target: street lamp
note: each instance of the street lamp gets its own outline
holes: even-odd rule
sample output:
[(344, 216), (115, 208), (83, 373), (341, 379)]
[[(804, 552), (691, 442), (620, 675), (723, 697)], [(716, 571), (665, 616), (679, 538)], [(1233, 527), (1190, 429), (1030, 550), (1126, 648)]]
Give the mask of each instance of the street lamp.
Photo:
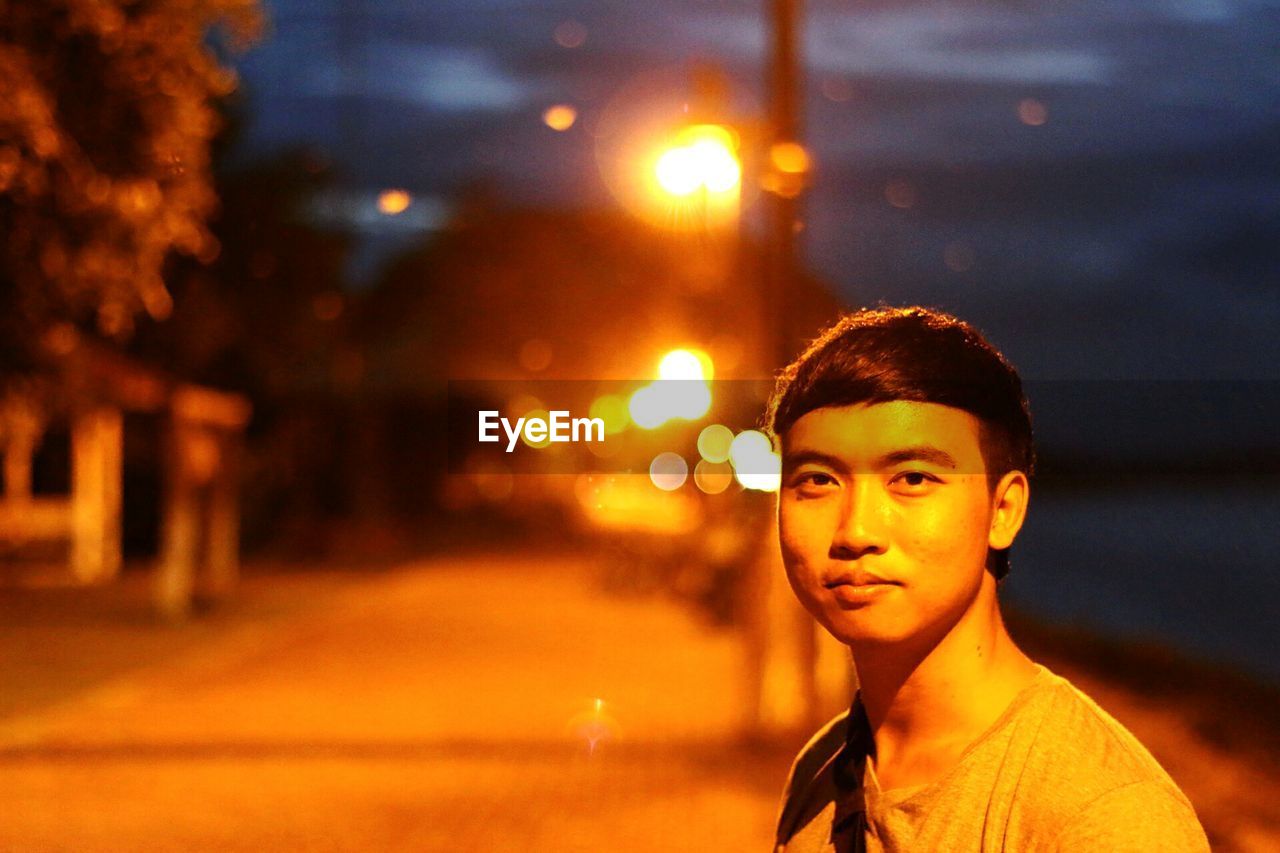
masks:
[(700, 190), (715, 194), (736, 193), (740, 184), (742, 171), (733, 134), (727, 129), (719, 125), (703, 124), (686, 128), (679, 134), (676, 143), (662, 153), (655, 164), (655, 175), (660, 186), (669, 194), (679, 197), (687, 196)]
[(681, 129), (670, 144), (654, 160), (651, 174), (660, 197), (676, 214), (691, 207), (694, 214), (694, 222), (684, 222), (678, 214), (674, 224), (684, 224), (706, 229), (732, 225), (738, 218), (742, 183), (742, 169), (736, 134), (728, 128), (718, 124), (696, 124)]

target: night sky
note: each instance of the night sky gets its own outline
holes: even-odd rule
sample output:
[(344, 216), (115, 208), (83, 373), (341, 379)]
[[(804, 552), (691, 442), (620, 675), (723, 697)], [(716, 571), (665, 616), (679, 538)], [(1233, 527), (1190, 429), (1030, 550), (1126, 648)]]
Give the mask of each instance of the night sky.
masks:
[[(1280, 85), (1280, 3), (1223, 0), (847, 2), (805, 2), (805, 141), (816, 163), (803, 236), (805, 257), (849, 305), (925, 303), (949, 310), (981, 327), (1029, 379), (1038, 443), (1068, 459), (1111, 458), (1106, 493), (1040, 501), (1020, 542), (1026, 583), (1012, 586), (1012, 600), (1030, 612), (1127, 636), (1154, 637), (1276, 677), (1274, 618), (1260, 603), (1275, 600), (1276, 465), (1280, 414)], [(512, 203), (559, 208), (613, 206), (609, 169), (630, 115), (675, 124), (692, 118), (690, 63), (714, 63), (729, 80), (721, 119), (748, 130), (761, 114), (767, 35), (763, 3), (732, 0), (527, 2), (509, 0), (267, 0), (274, 33), (239, 62), (247, 122), (234, 157), (247, 162), (299, 144), (324, 152), (343, 180), (331, 210), (358, 210), (366, 288), (375, 262), (445, 223), (457, 196), (479, 182)], [(399, 217), (378, 216), (372, 199), (389, 186), (412, 190), (415, 204)], [(564, 133), (545, 126), (542, 112), (556, 103), (575, 106), (578, 121)], [(1174, 485), (1150, 476), (1164, 465), (1176, 474), (1188, 464), (1200, 473)], [(746, 229), (759, 231), (759, 205), (747, 208)], [(1229, 572), (1231, 583), (1204, 583), (1206, 572)]]
[[(805, 140), (817, 162), (804, 235), (806, 257), (849, 304), (924, 302), (953, 311), (981, 326), (1029, 377), (1275, 379), (1280, 367), (1280, 3), (1197, 0), (813, 3), (805, 3)], [(726, 118), (749, 122), (763, 101), (767, 13), (760, 2), (430, 0), (270, 0), (271, 35), (237, 62), (249, 121), (235, 155), (247, 161), (302, 142), (327, 153), (353, 194), (403, 186), (416, 194), (412, 216), (384, 228), (426, 229), (442, 222), (456, 193), (482, 179), (518, 203), (579, 208), (613, 203), (600, 165), (608, 159), (601, 117), (647, 102), (674, 115), (689, 98), (686, 72), (692, 60), (716, 63), (730, 80)], [(545, 127), (540, 115), (557, 102), (575, 106), (578, 122), (563, 134)], [(376, 218), (365, 225), (374, 245), (389, 245)]]

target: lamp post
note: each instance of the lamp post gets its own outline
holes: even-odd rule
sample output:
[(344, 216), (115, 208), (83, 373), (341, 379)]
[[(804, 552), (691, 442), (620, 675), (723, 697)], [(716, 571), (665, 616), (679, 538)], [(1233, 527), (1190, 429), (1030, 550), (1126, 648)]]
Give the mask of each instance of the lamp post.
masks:
[[(797, 339), (790, 302), (798, 274), (796, 234), (802, 229), (802, 195), (810, 175), (810, 156), (802, 144), (798, 28), (802, 0), (770, 0), (772, 40), (767, 73), (768, 102), (763, 131), (764, 166), (757, 177), (764, 196), (765, 260), (760, 281), (763, 321), (761, 328), (763, 362), (771, 372), (791, 361)], [(753, 561), (745, 581), (751, 610), (745, 627), (747, 732), (760, 736), (774, 729), (808, 728), (823, 715), (828, 693), (842, 694), (845, 688), (830, 684), (843, 678), (841, 655), (832, 656), (816, 633), (816, 627), (779, 580), (782, 574), (776, 527), (770, 522), (758, 559)], [(654, 169), (659, 187), (674, 198), (686, 198), (698, 193), (702, 223), (710, 225), (714, 217), (713, 199), (726, 202), (718, 212), (737, 217), (741, 192), (741, 166), (734, 135), (718, 125), (693, 125), (680, 133), (675, 144), (660, 156)], [(820, 671), (835, 670), (838, 678), (820, 677)]]
[(770, 316), (774, 318), (771, 359), (779, 368), (792, 358), (793, 336), (787, 294), (793, 288), (796, 271), (796, 234), (801, 222), (801, 197), (809, 172), (809, 156), (800, 142), (801, 126), (799, 91), (800, 74), (797, 29), (801, 0), (771, 0), (772, 40), (767, 79), (767, 159), (762, 184), (766, 191), (767, 247), (769, 262), (766, 266), (765, 293)]
[[(791, 297), (798, 276), (797, 235), (802, 228), (802, 196), (810, 174), (810, 157), (802, 142), (799, 29), (802, 0), (770, 0), (772, 40), (767, 75), (766, 165), (761, 181), (765, 191), (766, 245), (767, 258), (762, 284), (770, 343), (768, 361), (779, 370), (795, 356), (798, 337), (793, 324)], [(842, 700), (848, 689), (848, 667), (841, 652), (832, 653), (832, 641), (821, 638), (812, 619), (800, 607), (780, 580), (783, 574), (776, 525), (770, 523), (762, 557), (752, 566), (755, 576), (749, 580), (754, 611), (748, 621), (749, 687), (753, 706), (749, 724), (758, 735), (774, 728), (798, 727), (808, 731), (823, 718), (832, 697)]]

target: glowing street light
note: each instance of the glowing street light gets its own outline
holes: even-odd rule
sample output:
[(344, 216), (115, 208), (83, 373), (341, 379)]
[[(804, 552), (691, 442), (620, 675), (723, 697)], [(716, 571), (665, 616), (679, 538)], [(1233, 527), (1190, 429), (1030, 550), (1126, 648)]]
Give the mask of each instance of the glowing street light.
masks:
[(686, 197), (700, 190), (713, 194), (736, 194), (741, 182), (742, 170), (735, 138), (729, 130), (719, 125), (703, 124), (686, 128), (678, 134), (675, 144), (661, 154), (654, 165), (658, 185), (667, 193), (677, 197)]
[(676, 349), (664, 355), (659, 364), (659, 378), (666, 380), (695, 380), (708, 381), (713, 378), (713, 364), (708, 354), (700, 350)]
[(642, 429), (656, 429), (672, 419), (696, 420), (706, 415), (712, 405), (710, 382), (714, 374), (714, 366), (708, 354), (697, 349), (676, 349), (665, 354), (659, 364), (657, 380), (636, 390), (631, 396), (627, 404), (630, 420)]

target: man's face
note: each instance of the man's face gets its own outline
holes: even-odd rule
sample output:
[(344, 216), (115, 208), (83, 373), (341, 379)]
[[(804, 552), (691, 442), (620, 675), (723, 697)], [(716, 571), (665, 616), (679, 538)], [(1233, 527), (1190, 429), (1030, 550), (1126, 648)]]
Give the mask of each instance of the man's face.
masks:
[(993, 505), (980, 448), (978, 419), (964, 411), (936, 403), (892, 402), (816, 409), (799, 418), (783, 437), (783, 473), (779, 501), (780, 539), (788, 578), (801, 603), (836, 638), (849, 645), (860, 643), (935, 642), (948, 632), (981, 595), (994, 596), (994, 582), (985, 568), (993, 517)]

